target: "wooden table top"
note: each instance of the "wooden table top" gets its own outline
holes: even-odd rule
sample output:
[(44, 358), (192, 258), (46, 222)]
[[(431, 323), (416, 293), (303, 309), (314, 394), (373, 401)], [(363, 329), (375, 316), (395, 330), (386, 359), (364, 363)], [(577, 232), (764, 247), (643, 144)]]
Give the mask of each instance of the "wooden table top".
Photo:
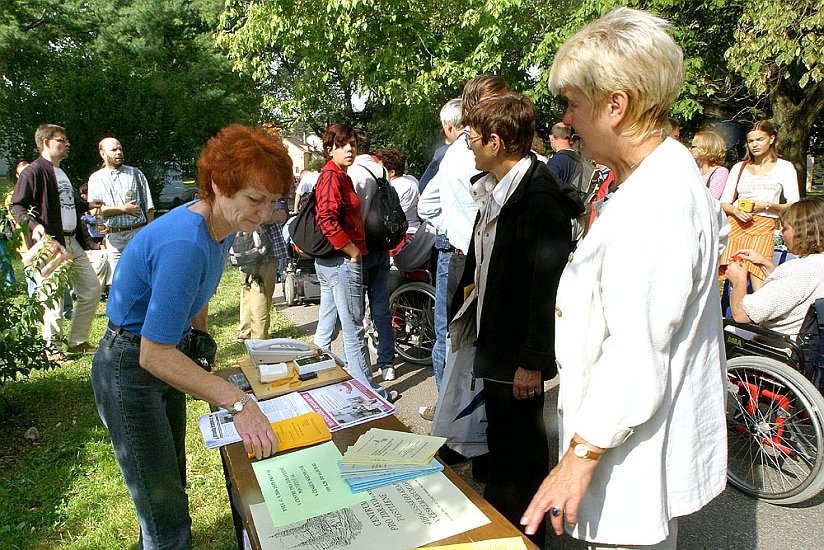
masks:
[[(242, 519), (253, 548), (260, 549), (260, 544), (249, 507), (250, 505), (264, 502), (262, 494), (249, 459), (242, 444), (240, 442), (220, 448), (221, 455), (237, 498), (235, 505)], [(452, 483), (489, 518), (490, 523), (466, 532), (432, 543), (427, 546), (463, 543), (490, 539), (520, 536), (529, 550), (538, 550), (536, 546), (490, 504), (449, 467), (445, 466), (443, 472)], [(399, 431), (410, 431), (396, 416), (389, 416), (332, 433), (333, 441), (339, 450), (344, 453), (348, 447), (354, 444), (360, 436), (373, 427)], [(215, 373), (224, 378), (240, 370), (239, 369), (224, 369)]]

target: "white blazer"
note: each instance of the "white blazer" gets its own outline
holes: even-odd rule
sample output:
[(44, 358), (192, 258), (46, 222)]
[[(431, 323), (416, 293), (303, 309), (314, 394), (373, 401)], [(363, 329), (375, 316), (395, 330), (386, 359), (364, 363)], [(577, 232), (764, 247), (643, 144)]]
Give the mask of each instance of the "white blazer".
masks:
[(652, 545), (668, 537), (668, 520), (697, 511), (724, 489), (726, 481), (725, 363), (718, 282), (719, 234), (724, 222), (721, 211), (703, 184), (695, 162), (685, 147), (669, 137), (647, 157), (607, 202), (561, 277), (557, 300), (556, 349), (560, 376), (559, 415), (561, 454), (566, 450), (574, 433), (607, 450), (600, 460), (578, 512), (578, 525), (568, 528), (571, 535), (589, 541), (625, 545)]

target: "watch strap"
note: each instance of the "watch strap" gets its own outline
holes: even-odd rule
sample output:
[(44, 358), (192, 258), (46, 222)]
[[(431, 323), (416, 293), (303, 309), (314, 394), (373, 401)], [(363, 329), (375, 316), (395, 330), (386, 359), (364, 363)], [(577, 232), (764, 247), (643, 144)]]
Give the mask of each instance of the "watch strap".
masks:
[[(587, 444), (580, 440), (573, 438), (570, 442), (570, 447), (575, 455), (588, 460), (597, 460), (601, 458), (602, 453), (600, 452), (593, 451)], [(586, 449), (586, 453), (582, 456), (575, 452), (576, 447), (581, 446)]]
[(238, 401), (234, 403), (232, 407), (229, 411), (230, 415), (233, 416), (241, 412), (244, 408), (246, 404), (251, 398), (251, 394), (247, 393)]

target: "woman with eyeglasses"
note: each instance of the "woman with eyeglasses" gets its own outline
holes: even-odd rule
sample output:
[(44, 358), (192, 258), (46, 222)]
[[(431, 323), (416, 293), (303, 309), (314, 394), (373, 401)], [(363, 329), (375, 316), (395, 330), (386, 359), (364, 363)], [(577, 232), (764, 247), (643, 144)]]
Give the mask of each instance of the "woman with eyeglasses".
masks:
[[(449, 330), (455, 349), (475, 343), (474, 375), (483, 379), (486, 411), (488, 421), (489, 475), (483, 495), (506, 517), (516, 524), (549, 467), (546, 429), (543, 420), (543, 382), (556, 376), (554, 348), (555, 297), (558, 281), (572, 249), (571, 221), (583, 208), (561, 191), (560, 182), (530, 150), (535, 130), (535, 112), (531, 101), (522, 95), (509, 93), (484, 99), (468, 111), (466, 143), (475, 156), (475, 167), (482, 173), (473, 178), (471, 192), (480, 207), (461, 278), (451, 302), (457, 317)], [(529, 537), (542, 548), (545, 531), (540, 530)], [(474, 289), (465, 301), (463, 292), (473, 284)], [(519, 300), (501, 289), (511, 289), (520, 296)]]
[(697, 163), (704, 183), (713, 197), (718, 200), (722, 194), (730, 171), (722, 165), (726, 157), (726, 145), (722, 137), (713, 131), (706, 130), (696, 133), (690, 145), (690, 151)]
[[(731, 226), (727, 244), (720, 261), (720, 271), (723, 279), (735, 250), (750, 249), (763, 257), (772, 257), (774, 246), (774, 232), (779, 213), (800, 198), (796, 168), (789, 161), (779, 158), (777, 148), (777, 128), (771, 121), (763, 120), (755, 123), (747, 133), (747, 154), (744, 160), (734, 165), (730, 172), (720, 202)], [(746, 262), (753, 290), (759, 289), (768, 274), (759, 266), (752, 262)]]

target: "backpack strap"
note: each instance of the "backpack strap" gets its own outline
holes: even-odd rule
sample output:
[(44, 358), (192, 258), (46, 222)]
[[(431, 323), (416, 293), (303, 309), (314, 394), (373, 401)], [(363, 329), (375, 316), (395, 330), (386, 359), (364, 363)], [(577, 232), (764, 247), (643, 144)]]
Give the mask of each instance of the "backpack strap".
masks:
[[(358, 165), (359, 167), (364, 169), (365, 170), (370, 174), (377, 184), (378, 180), (378, 177), (370, 170), (365, 166), (361, 165)], [(383, 168), (384, 174), (384, 179), (389, 180), (389, 177), (388, 172), (384, 166)]]

